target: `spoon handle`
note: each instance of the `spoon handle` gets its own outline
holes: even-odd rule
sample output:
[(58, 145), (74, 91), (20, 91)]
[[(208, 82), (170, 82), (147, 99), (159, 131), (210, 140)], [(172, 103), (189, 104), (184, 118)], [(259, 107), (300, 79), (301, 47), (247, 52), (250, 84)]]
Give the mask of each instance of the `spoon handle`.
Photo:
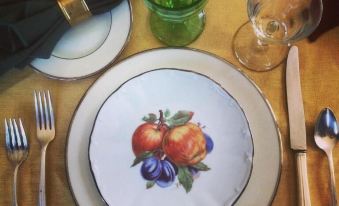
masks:
[(298, 206), (311, 206), (310, 194), (309, 189), (308, 179), (307, 170), (307, 159), (306, 152), (297, 152), (296, 155), (297, 170), (298, 182), (298, 194), (299, 192), (298, 200)]
[(337, 206), (337, 199), (336, 192), (335, 179), (334, 170), (333, 159), (332, 152), (327, 152), (329, 166), (330, 172), (330, 180), (331, 196), (331, 204), (332, 202), (331, 206)]

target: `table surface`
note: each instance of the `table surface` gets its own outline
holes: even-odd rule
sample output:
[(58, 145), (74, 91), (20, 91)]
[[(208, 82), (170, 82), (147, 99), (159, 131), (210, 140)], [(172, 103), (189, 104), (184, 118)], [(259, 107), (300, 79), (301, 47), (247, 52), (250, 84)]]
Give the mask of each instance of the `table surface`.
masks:
[[(74, 111), (84, 93), (97, 78), (100, 74), (86, 79), (74, 81), (63, 81), (50, 79), (38, 73), (28, 67), (22, 70), (13, 69), (0, 77), (0, 118), (21, 117), (24, 121), (31, 147), (28, 159), (22, 165), (19, 176), (19, 205), (36, 205), (38, 192), (40, 156), (40, 146), (36, 139), (35, 130), (35, 120), (32, 95), (34, 90), (50, 89), (53, 96), (56, 120), (56, 138), (49, 146), (47, 154), (47, 204), (52, 206), (69, 205), (76, 205), (69, 188), (65, 164), (65, 150), (68, 128)], [(188, 46), (213, 53), (223, 58), (237, 66), (252, 79), (261, 89), (271, 104), (279, 125), (282, 134), (283, 156), (283, 164), (280, 183), (272, 205), (296, 205), (297, 196), (296, 181), (296, 166), (293, 153), (289, 147), (288, 120), (287, 111), (285, 81), (285, 63), (271, 71), (262, 73), (252, 72), (241, 66), (233, 55), (231, 48), (233, 35), (242, 24), (247, 21), (246, 6), (246, 1), (216, 1), (210, 0), (206, 7), (207, 21), (205, 29), (200, 38)], [(323, 107), (330, 107), (339, 117), (339, 83), (338, 79), (339, 75), (339, 26), (325, 33), (312, 43), (307, 40), (302, 40), (296, 44), (299, 48), (300, 56), (301, 80), (307, 131), (308, 159), (308, 172), (312, 205), (329, 205), (330, 194), (328, 185), (329, 181), (327, 160), (325, 154), (316, 147), (313, 137), (313, 130), (316, 117)], [(153, 37), (148, 24), (148, 12), (142, 1), (132, 0), (134, 22), (130, 41), (119, 60), (141, 51), (164, 46)], [(5, 148), (0, 146), (0, 205), (10, 205), (11, 200), (12, 168), (7, 159)], [(334, 151), (334, 163), (336, 171), (339, 171), (339, 152)], [(0, 128), (0, 145), (4, 145), (4, 127)], [(338, 172), (335, 181), (339, 182)]]

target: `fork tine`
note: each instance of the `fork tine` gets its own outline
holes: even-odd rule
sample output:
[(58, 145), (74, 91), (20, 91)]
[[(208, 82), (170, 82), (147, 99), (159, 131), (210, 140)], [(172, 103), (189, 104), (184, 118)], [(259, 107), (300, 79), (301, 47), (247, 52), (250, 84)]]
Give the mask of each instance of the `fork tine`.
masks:
[(6, 148), (9, 149), (11, 149), (11, 147), (10, 143), (11, 145), (10, 140), (10, 133), (8, 123), (6, 118), (5, 121), (5, 135), (6, 141), (5, 139), (6, 144)]
[(51, 125), (50, 120), (49, 110), (48, 108), (49, 106), (46, 100), (46, 96), (45, 92), (43, 92), (43, 96), (44, 108), (44, 112), (46, 119), (46, 129), (51, 129)]
[(39, 110), (38, 106), (37, 93), (38, 92), (34, 91), (34, 98), (35, 106), (36, 120), (36, 124), (38, 129), (41, 129), (41, 126), (39, 116)]
[(46, 129), (45, 120), (45, 118), (42, 105), (42, 100), (40, 90), (38, 93), (38, 100), (39, 110), (40, 118), (41, 128), (42, 128)]
[(50, 123), (51, 129), (55, 127), (54, 124), (54, 113), (51, 99), (50, 92), (48, 89), (47, 93), (48, 99), (49, 111), (50, 119)]
[(16, 139), (14, 130), (13, 125), (12, 119), (10, 117), (9, 121), (10, 131), (11, 141), (11, 145), (12, 149), (15, 149), (17, 144), (16, 143)]
[(23, 147), (26, 148), (28, 147), (27, 137), (24, 129), (23, 126), (21, 119), (20, 117), (19, 119), (20, 129), (23, 143)]
[(23, 147), (22, 146), (21, 136), (19, 132), (17, 124), (15, 119), (13, 119), (14, 129), (16, 140), (16, 146), (19, 148)]

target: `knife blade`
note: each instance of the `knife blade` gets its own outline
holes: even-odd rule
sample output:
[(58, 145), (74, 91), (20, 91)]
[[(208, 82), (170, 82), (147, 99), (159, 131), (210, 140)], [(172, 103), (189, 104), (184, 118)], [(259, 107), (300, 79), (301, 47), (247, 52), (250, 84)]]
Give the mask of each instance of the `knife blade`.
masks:
[(296, 156), (297, 171), (298, 187), (298, 206), (309, 206), (311, 205), (309, 189), (307, 171), (307, 158), (306, 153), (307, 149), (306, 138), (306, 132), (304, 111), (300, 80), (299, 64), (298, 49), (295, 45), (290, 50), (287, 58), (286, 77), (287, 100), (288, 106), (289, 125), (290, 131), (290, 143), (291, 149), (295, 150)]
[(306, 132), (304, 112), (300, 80), (299, 69), (299, 65), (298, 48), (294, 45), (290, 50), (288, 55), (286, 73), (287, 100), (288, 104), (288, 109), (290, 133), (290, 142), (292, 150), (301, 150), (305, 151), (307, 149), (306, 142)]

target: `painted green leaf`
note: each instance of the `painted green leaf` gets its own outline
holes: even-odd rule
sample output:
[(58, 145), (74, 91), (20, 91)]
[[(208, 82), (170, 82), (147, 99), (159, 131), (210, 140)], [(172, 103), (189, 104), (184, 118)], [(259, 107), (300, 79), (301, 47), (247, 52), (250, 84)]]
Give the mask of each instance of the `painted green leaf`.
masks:
[(169, 127), (172, 128), (177, 126), (181, 126), (185, 124), (191, 120), (194, 113), (190, 111), (178, 111), (176, 114), (169, 119), (168, 120)]
[(153, 153), (148, 151), (147, 151), (143, 153), (137, 157), (135, 159), (132, 165), (130, 166), (133, 167), (135, 166), (144, 160), (148, 158), (153, 156)]
[(148, 181), (146, 184), (146, 189), (150, 189), (151, 188), (155, 185), (155, 181)]
[(201, 162), (198, 163), (198, 164), (191, 166), (200, 171), (207, 171), (211, 169), (205, 164)]
[(168, 118), (170, 115), (170, 110), (168, 109), (167, 108), (164, 114), (165, 118)]
[(150, 114), (147, 115), (149, 116), (144, 116), (142, 120), (149, 123), (153, 123), (157, 121), (157, 117), (154, 113), (150, 113)]
[(190, 192), (191, 189), (193, 184), (193, 178), (187, 167), (179, 167), (178, 170), (178, 178), (179, 182), (184, 188), (186, 192), (186, 193)]

